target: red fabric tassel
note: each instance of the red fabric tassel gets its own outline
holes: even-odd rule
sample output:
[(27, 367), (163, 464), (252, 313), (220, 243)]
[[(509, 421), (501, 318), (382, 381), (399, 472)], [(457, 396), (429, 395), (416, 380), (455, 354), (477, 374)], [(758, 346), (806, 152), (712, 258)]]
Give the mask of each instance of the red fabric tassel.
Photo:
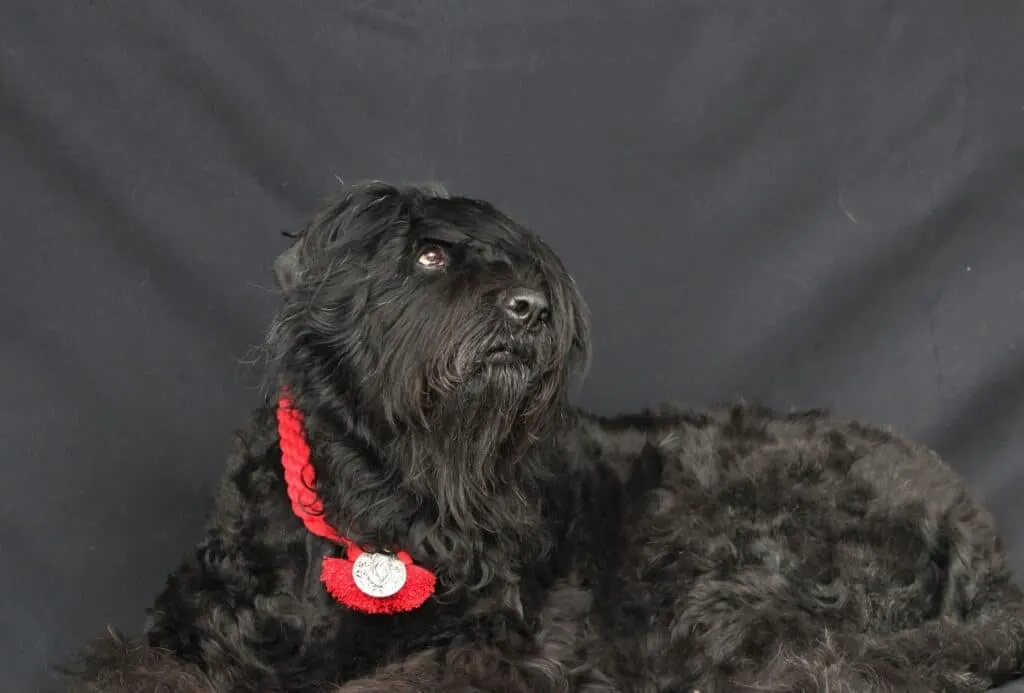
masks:
[(353, 576), (353, 561), (328, 556), (323, 559), (321, 579), (327, 590), (337, 601), (355, 610), (372, 614), (391, 614), (415, 610), (426, 602), (434, 592), (436, 579), (432, 573), (417, 565), (407, 564), (407, 576), (405, 584), (397, 593), (389, 597), (379, 598), (366, 594), (356, 586)]
[(397, 593), (388, 597), (376, 597), (365, 593), (356, 585), (353, 574), (354, 562), (364, 552), (354, 543), (338, 534), (327, 522), (323, 514), (323, 505), (315, 491), (315, 471), (310, 461), (310, 449), (306, 440), (301, 413), (295, 408), (289, 398), (281, 396), (277, 410), (277, 417), (284, 476), (293, 511), (303, 522), (310, 532), (345, 547), (346, 558), (325, 557), (322, 563), (321, 580), (332, 597), (349, 608), (369, 614), (390, 614), (411, 611), (423, 605), (435, 591), (436, 578), (433, 573), (415, 564), (407, 552), (400, 552), (395, 556), (406, 565), (406, 581)]

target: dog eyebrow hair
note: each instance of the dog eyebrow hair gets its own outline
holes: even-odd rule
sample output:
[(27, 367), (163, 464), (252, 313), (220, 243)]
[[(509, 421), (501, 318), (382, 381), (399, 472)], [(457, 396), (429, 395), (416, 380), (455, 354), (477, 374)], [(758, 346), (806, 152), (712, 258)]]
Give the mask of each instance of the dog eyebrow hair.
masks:
[(418, 234), (416, 238), (417, 242), (427, 241), (442, 244), (461, 244), (471, 240), (471, 236), (463, 231), (451, 227), (447, 225), (438, 224), (435, 222), (427, 222)]
[(455, 240), (449, 237), (444, 237), (440, 234), (424, 234), (415, 240), (417, 245), (421, 245), (425, 243), (441, 245), (447, 247), (451, 247), (461, 243), (464, 239)]

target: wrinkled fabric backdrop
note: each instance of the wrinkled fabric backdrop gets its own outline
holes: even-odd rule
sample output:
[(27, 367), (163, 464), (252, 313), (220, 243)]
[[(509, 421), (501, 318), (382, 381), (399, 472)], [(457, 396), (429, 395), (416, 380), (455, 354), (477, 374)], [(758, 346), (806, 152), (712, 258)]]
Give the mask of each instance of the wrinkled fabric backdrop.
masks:
[(993, 508), (1019, 569), (1024, 573), (1024, 39), (1024, 2), (684, 2), (680, 0), (191, 1), (186, 2), (5, 0), (0, 8), (0, 396), (3, 408), (0, 504), (0, 690), (38, 690), (47, 666), (110, 623), (137, 632), (148, 602), (200, 531), (231, 435), (258, 400), (254, 354), (274, 305), (270, 262), (285, 245), (279, 231), (296, 229), (341, 179), (443, 180), (453, 192), (489, 198), (539, 231), (565, 259), (590, 303), (597, 345), (592, 373), (578, 400), (599, 411), (629, 410), (672, 399), (699, 403), (744, 397), (783, 407), (828, 405), (841, 413), (890, 424), (938, 448)]

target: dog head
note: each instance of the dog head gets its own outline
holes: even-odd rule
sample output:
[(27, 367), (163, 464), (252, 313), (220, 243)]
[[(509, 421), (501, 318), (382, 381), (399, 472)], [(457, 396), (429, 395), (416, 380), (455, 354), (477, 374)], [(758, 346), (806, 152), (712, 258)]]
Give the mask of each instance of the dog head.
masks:
[(492, 447), (517, 436), (536, 438), (547, 419), (566, 405), (567, 388), (575, 371), (588, 360), (589, 342), (585, 306), (569, 274), (553, 251), (530, 231), (485, 201), (447, 196), (441, 189), (374, 182), (347, 187), (316, 215), (275, 263), (283, 300), (269, 342), (282, 384), (303, 391), (316, 391), (333, 403), (343, 403), (354, 423), (372, 427), (378, 440), (382, 428), (399, 435), (428, 432), (436, 439), (487, 438)]

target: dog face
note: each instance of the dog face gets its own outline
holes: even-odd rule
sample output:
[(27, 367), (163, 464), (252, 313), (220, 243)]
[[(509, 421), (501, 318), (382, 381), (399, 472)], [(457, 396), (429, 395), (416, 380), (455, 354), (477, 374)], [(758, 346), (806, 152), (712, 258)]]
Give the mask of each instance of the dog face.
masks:
[(432, 428), (467, 425), (472, 419), (498, 436), (561, 405), (573, 371), (586, 361), (589, 345), (585, 305), (560, 260), (537, 236), (486, 202), (448, 196), (438, 189), (370, 183), (347, 188), (309, 223), (275, 265), (284, 301), (270, 339), (276, 359), (285, 361), (284, 378), (327, 390), (390, 426)]

